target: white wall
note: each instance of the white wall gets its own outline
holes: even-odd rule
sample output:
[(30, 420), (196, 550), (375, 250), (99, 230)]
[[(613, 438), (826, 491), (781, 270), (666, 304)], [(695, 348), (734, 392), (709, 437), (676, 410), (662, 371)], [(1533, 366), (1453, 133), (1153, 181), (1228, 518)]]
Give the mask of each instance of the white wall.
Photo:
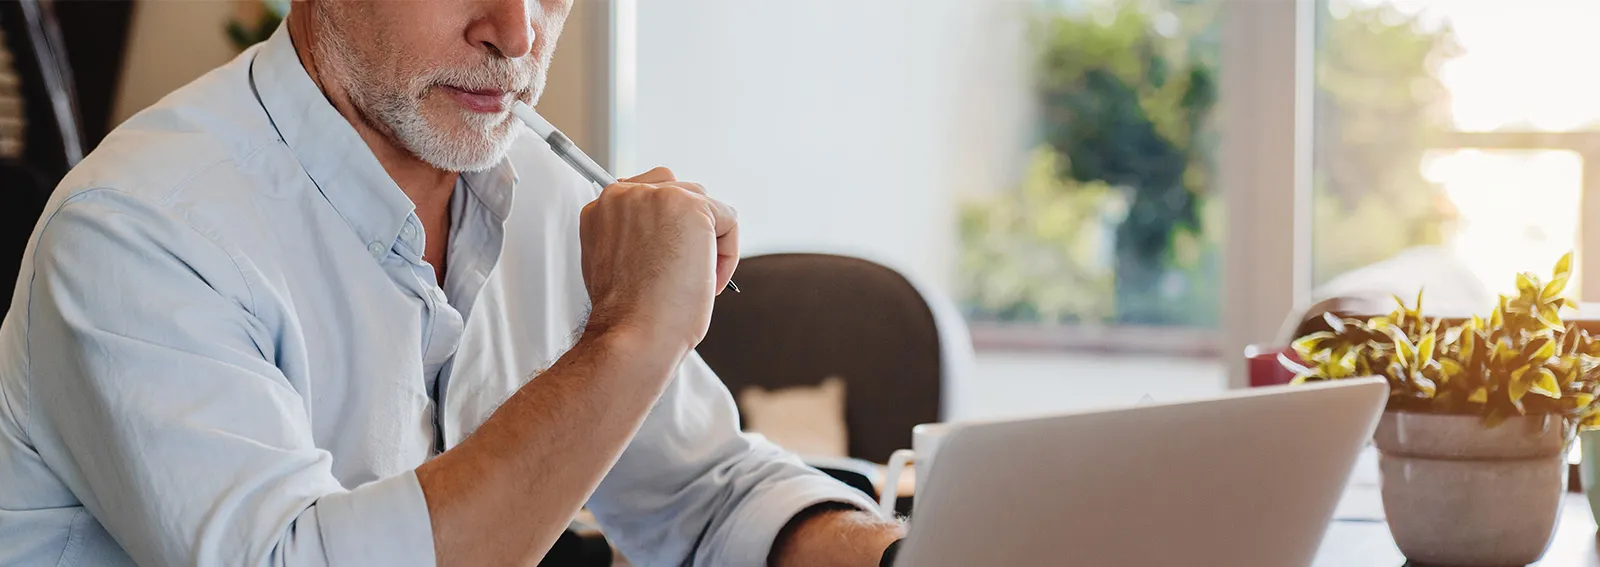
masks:
[(112, 112), (113, 125), (152, 104), (173, 90), (233, 58), (237, 53), (224, 31), (229, 21), (255, 13), (253, 3), (243, 0), (173, 1), (165, 0), (138, 0), (133, 12), (118, 94)]
[(622, 160), (641, 169), (666, 164), (683, 178), (698, 181), (740, 210), (743, 247), (749, 253), (777, 251), (834, 251), (864, 255), (900, 269), (939, 291), (952, 292), (957, 250), (957, 196), (995, 190), (1014, 182), (1027, 111), (1020, 4), (1009, 0), (810, 0), (794, 2), (731, 0), (649, 0), (638, 2), (636, 137), (635, 154)]

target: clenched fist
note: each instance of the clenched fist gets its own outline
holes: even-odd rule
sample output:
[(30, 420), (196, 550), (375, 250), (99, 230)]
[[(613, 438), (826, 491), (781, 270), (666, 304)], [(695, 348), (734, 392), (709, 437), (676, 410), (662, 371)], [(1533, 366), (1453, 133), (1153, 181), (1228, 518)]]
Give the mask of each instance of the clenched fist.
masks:
[(699, 184), (677, 181), (670, 169), (658, 168), (603, 189), (599, 197), (582, 209), (580, 223), (583, 276), (592, 306), (586, 332), (623, 329), (639, 332), (653, 341), (662, 340), (687, 352), (703, 339), (709, 323), (714, 297), (728, 284), (738, 261), (738, 226), (735, 210), (707, 196)]

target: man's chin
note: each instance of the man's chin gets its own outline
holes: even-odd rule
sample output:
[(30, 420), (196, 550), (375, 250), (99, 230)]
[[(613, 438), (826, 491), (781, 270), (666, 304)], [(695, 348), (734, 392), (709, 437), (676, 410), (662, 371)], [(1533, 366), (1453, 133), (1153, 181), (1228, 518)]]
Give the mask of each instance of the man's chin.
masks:
[(504, 160), (516, 138), (516, 130), (505, 135), (492, 137), (482, 137), (470, 140), (458, 140), (446, 142), (442, 139), (435, 139), (435, 143), (421, 145), (415, 152), (419, 158), (442, 170), (457, 172), (478, 172), (493, 168)]

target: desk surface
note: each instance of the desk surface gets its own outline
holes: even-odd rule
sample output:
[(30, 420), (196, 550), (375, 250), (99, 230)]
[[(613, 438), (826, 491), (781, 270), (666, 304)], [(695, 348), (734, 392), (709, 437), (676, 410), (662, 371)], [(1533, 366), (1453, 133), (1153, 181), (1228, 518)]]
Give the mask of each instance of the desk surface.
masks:
[[(1401, 567), (1407, 562), (1394, 543), (1382, 516), (1375, 451), (1369, 450), (1360, 460), (1349, 487), (1327, 531), (1314, 563), (1314, 567), (1347, 567), (1354, 566)], [(1590, 510), (1589, 504), (1582, 494), (1569, 493), (1564, 502), (1555, 537), (1544, 558), (1534, 565), (1541, 567), (1600, 567), (1600, 544), (1597, 540), (1597, 527)]]

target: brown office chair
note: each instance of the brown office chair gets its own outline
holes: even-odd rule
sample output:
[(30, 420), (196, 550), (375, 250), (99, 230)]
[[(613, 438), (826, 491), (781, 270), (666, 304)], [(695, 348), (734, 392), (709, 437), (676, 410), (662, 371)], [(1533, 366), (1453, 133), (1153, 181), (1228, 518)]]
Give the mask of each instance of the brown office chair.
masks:
[(832, 375), (846, 381), (846, 417), (849, 457), (884, 463), (894, 450), (910, 447), (912, 426), (940, 420), (946, 389), (970, 361), (971, 347), (962, 318), (941, 298), (924, 294), (900, 273), (867, 260), (827, 254), (772, 254), (743, 259), (734, 278), (742, 291), (718, 296), (708, 334), (697, 350), (735, 394), (749, 385), (772, 389), (813, 385)]

